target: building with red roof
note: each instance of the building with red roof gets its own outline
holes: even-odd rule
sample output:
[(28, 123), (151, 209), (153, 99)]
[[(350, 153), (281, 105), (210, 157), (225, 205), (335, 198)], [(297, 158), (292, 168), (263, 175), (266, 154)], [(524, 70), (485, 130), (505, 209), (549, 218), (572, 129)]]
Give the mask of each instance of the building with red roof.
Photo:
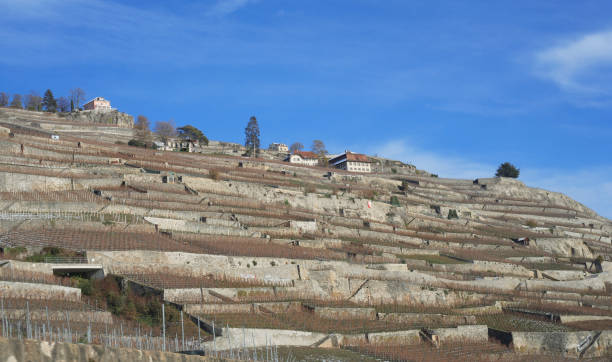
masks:
[(288, 156), (285, 160), (291, 163), (306, 165), (310, 166), (314, 166), (318, 165), (319, 157), (315, 153), (307, 151), (294, 151), (294, 153)]
[(329, 160), (329, 165), (335, 167), (335, 168), (353, 172), (371, 173), (371, 162), (369, 158), (365, 155), (361, 154), (353, 153), (347, 150), (345, 153), (335, 157)]

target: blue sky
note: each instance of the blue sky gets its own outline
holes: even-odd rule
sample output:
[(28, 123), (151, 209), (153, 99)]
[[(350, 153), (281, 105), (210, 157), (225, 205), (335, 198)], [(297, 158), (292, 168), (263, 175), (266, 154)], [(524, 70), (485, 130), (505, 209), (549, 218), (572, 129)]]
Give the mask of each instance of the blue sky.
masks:
[(243, 143), (245, 125), (252, 114), (258, 117), (263, 143), (300, 141), (309, 147), (313, 139), (322, 139), (333, 153), (347, 149), (396, 158), (445, 177), (477, 178), (492, 175), (500, 162), (509, 161), (521, 168), (521, 178), (527, 185), (563, 192), (612, 219), (612, 19), (611, 1), (418, 1), (374, 0), (321, 1), (227, 0), (192, 1), (0, 0), (0, 92), (25, 93), (51, 88), (56, 95), (66, 95), (71, 87), (82, 87), (89, 95), (110, 98), (113, 106), (134, 115), (144, 114), (154, 121), (173, 119), (178, 125), (194, 124), (213, 139)]

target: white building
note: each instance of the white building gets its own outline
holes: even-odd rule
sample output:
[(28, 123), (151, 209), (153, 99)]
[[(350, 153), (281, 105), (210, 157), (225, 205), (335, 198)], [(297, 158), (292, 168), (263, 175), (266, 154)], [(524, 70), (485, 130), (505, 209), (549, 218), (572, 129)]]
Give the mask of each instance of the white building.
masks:
[(315, 153), (306, 151), (296, 151), (287, 157), (285, 161), (296, 164), (300, 164), (310, 166), (314, 166), (318, 165), (319, 158)]
[(196, 147), (198, 146), (198, 142), (193, 140), (185, 139), (174, 138), (170, 138), (165, 142), (154, 142), (158, 150), (190, 152), (194, 152)]
[(340, 169), (352, 172), (356, 172), (371, 173), (371, 162), (366, 155), (353, 153), (347, 150), (345, 153), (335, 157), (329, 160), (329, 165), (334, 167)]
[(278, 152), (289, 152), (289, 149), (287, 145), (282, 143), (272, 143), (271, 145), (270, 143), (268, 150)]

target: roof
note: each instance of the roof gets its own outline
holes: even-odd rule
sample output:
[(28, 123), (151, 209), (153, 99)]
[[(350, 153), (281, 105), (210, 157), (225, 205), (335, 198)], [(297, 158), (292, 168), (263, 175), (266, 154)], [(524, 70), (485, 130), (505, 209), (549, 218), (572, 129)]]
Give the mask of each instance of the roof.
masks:
[(315, 153), (307, 151), (297, 151), (297, 150), (293, 152), (295, 153), (293, 154), (298, 155), (305, 159), (318, 159), (318, 157)]
[(94, 97), (94, 98), (84, 103), (85, 104), (92, 103), (90, 102), (96, 101), (100, 101), (100, 100), (109, 102), (109, 101), (102, 97)]
[(344, 158), (346, 158), (346, 161), (372, 163), (366, 155), (349, 152), (348, 151), (344, 153), (329, 160), (330, 163), (332, 163), (340, 161), (344, 161)]

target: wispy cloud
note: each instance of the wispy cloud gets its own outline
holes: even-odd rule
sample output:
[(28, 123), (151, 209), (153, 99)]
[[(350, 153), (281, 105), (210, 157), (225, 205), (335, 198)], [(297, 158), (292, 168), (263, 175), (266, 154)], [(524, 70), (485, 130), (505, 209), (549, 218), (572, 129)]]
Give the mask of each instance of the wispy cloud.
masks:
[[(573, 170), (550, 168), (521, 168), (521, 175), (519, 179), (529, 186), (563, 193), (608, 218), (612, 218), (612, 170), (612, 166), (604, 166)], [(463, 157), (445, 155), (417, 147), (404, 140), (392, 140), (366, 150), (380, 156), (399, 160), (414, 165), (419, 169), (438, 174), (440, 177), (470, 179), (481, 177), (492, 177), (498, 165), (490, 164)]]
[(604, 74), (609, 71), (612, 66), (612, 30), (598, 32), (584, 35), (580, 37), (540, 51), (535, 56), (536, 68), (539, 75), (551, 80), (564, 90), (574, 92), (598, 94), (609, 93), (610, 89), (608, 83), (610, 77)]
[(230, 14), (235, 12), (246, 6), (250, 3), (257, 1), (258, 0), (220, 0), (209, 10), (208, 14), (211, 15), (221, 16)]
[(490, 176), (496, 166), (460, 157), (443, 155), (437, 153), (432, 151), (427, 151), (415, 146), (404, 140), (393, 140), (380, 145), (372, 147), (371, 153), (387, 158), (400, 160), (403, 162), (415, 165), (418, 168), (433, 173), (437, 174), (441, 177), (472, 179), (479, 177)]

